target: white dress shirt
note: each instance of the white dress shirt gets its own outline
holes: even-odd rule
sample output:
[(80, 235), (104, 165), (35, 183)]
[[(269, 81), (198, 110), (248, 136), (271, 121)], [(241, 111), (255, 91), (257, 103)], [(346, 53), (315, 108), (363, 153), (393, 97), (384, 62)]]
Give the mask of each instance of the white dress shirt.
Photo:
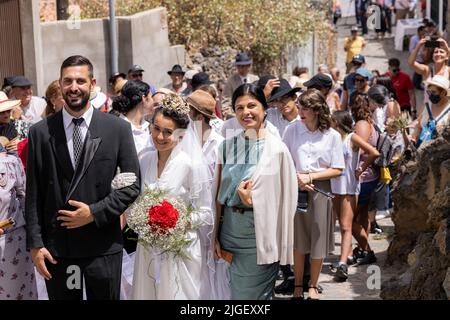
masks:
[(167, 85), (163, 87), (167, 89), (168, 89), (179, 95), (181, 95), (186, 88), (187, 88), (187, 84), (184, 82), (183, 82), (181, 87), (178, 91), (174, 88), (172, 83), (167, 84)]
[(297, 171), (301, 173), (318, 172), (324, 171), (329, 168), (344, 169), (345, 166), (341, 136), (337, 131), (331, 128), (323, 133), (319, 130), (312, 132), (300, 121), (298, 121), (288, 127), (284, 134), (283, 141), (287, 146), (293, 158)]
[(134, 141), (137, 154), (138, 154), (143, 150), (148, 147), (152, 147), (153, 145), (151, 141), (150, 133), (149, 128), (150, 123), (144, 119), (142, 120), (140, 129), (139, 127), (138, 129), (126, 116), (121, 114), (120, 117), (121, 118), (129, 123), (130, 123), (132, 131)]
[(23, 110), (22, 119), (25, 121), (32, 124), (36, 123), (43, 119), (43, 114), (47, 104), (45, 100), (39, 97), (33, 96), (32, 97), (30, 103), (26, 106), (22, 106), (22, 112)]
[(221, 134), (222, 127), (225, 121), (219, 118), (213, 118), (215, 119), (210, 119), (209, 124), (217, 133)]
[[(67, 142), (67, 145), (72, 164), (73, 168), (76, 169), (75, 163), (73, 145), (73, 137), (74, 123), (72, 122), (73, 116), (68, 113), (64, 106), (62, 110), (64, 128)], [(94, 109), (92, 106), (81, 116), (84, 120), (80, 125), (82, 140), (83, 144), (84, 143), (88, 129), (92, 119)]]
[(220, 135), (212, 128), (211, 127), (210, 133), (202, 148), (203, 154), (213, 177), (214, 173), (215, 167), (218, 157), (219, 147), (222, 142), (225, 139)]
[(275, 126), (278, 130), (281, 137), (283, 137), (283, 135), (287, 127), (291, 124), (298, 120), (300, 120), (300, 116), (298, 114), (297, 116), (294, 120), (290, 121), (284, 118), (284, 117), (280, 111), (276, 108), (269, 108), (267, 111), (267, 117), (266, 119)]
[[(244, 130), (243, 128), (239, 123), (238, 119), (234, 116), (233, 118), (226, 120), (222, 126), (221, 130), (221, 134), (225, 139), (229, 139), (239, 134)], [(271, 122), (267, 121), (265, 122), (266, 126), (266, 129), (269, 131), (277, 137), (281, 139), (281, 137), (277, 129)]]

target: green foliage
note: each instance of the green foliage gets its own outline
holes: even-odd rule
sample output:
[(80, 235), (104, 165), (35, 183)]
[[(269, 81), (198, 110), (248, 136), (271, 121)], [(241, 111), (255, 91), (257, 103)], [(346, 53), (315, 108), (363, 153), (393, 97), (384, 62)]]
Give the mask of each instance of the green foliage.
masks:
[[(256, 64), (263, 65), (269, 65), (281, 59), (281, 55), (287, 44), (302, 44), (313, 31), (322, 32), (327, 31), (326, 12), (318, 10), (312, 7), (309, 0), (167, 0), (116, 0), (116, 15), (128, 15), (160, 6), (166, 7), (168, 14), (168, 22), (170, 39), (173, 44), (183, 44), (188, 48), (194, 48), (216, 46), (229, 46), (250, 52)], [(82, 17), (87, 18), (94, 18), (108, 15), (107, 0), (91, 0), (89, 1), (81, 1)]]

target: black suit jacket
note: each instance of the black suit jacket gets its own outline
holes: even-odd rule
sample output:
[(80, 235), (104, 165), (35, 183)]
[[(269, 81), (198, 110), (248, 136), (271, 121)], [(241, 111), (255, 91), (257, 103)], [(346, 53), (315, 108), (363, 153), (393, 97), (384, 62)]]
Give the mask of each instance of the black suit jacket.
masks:
[[(140, 193), (140, 176), (138, 160), (133, 140), (130, 124), (117, 117), (94, 110), (91, 122), (85, 140), (80, 162), (74, 173), (69, 154), (61, 111), (31, 127), (28, 142), (27, 174), (25, 215), (27, 235), (27, 249), (45, 247), (56, 257), (77, 258), (100, 256), (120, 252), (123, 246), (119, 217)], [(61, 226), (61, 221), (57, 221), (58, 210), (63, 209), (73, 210), (67, 200), (81, 201), (89, 205), (95, 221), (80, 228), (70, 229)], [(118, 166), (122, 172), (134, 172), (138, 178), (133, 185), (117, 190), (111, 190), (111, 182), (115, 175)]]

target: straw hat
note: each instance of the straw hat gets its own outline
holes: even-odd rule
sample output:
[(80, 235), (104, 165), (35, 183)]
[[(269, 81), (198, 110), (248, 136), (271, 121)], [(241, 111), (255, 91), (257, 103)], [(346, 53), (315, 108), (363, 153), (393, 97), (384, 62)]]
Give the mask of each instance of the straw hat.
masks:
[(214, 98), (210, 94), (206, 92), (201, 90), (197, 90), (187, 97), (186, 100), (190, 105), (192, 107), (202, 114), (211, 119), (216, 118), (215, 111), (216, 102)]
[(127, 81), (126, 79), (121, 79), (117, 81), (114, 87), (114, 93), (115, 95), (119, 95), (121, 91), (121, 90)]
[(432, 79), (427, 81), (426, 82), (427, 88), (429, 85), (433, 85), (442, 89), (447, 90), (447, 96), (449, 96), (450, 94), (450, 82), (448, 78), (441, 75), (434, 75)]
[(7, 96), (3, 91), (0, 91), (0, 112), (11, 110), (15, 107), (20, 105), (21, 104), (20, 100), (10, 100)]
[(4, 147), (11, 141), (5, 136), (0, 136), (0, 145)]

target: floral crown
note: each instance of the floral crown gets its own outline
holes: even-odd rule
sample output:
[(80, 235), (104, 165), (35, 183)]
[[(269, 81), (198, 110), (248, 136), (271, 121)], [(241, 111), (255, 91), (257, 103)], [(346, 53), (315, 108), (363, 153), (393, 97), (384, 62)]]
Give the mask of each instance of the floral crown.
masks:
[(188, 115), (190, 111), (190, 108), (188, 104), (184, 99), (177, 95), (172, 93), (168, 94), (166, 94), (162, 101), (160, 105), (163, 109), (170, 110), (176, 113), (184, 115)]

